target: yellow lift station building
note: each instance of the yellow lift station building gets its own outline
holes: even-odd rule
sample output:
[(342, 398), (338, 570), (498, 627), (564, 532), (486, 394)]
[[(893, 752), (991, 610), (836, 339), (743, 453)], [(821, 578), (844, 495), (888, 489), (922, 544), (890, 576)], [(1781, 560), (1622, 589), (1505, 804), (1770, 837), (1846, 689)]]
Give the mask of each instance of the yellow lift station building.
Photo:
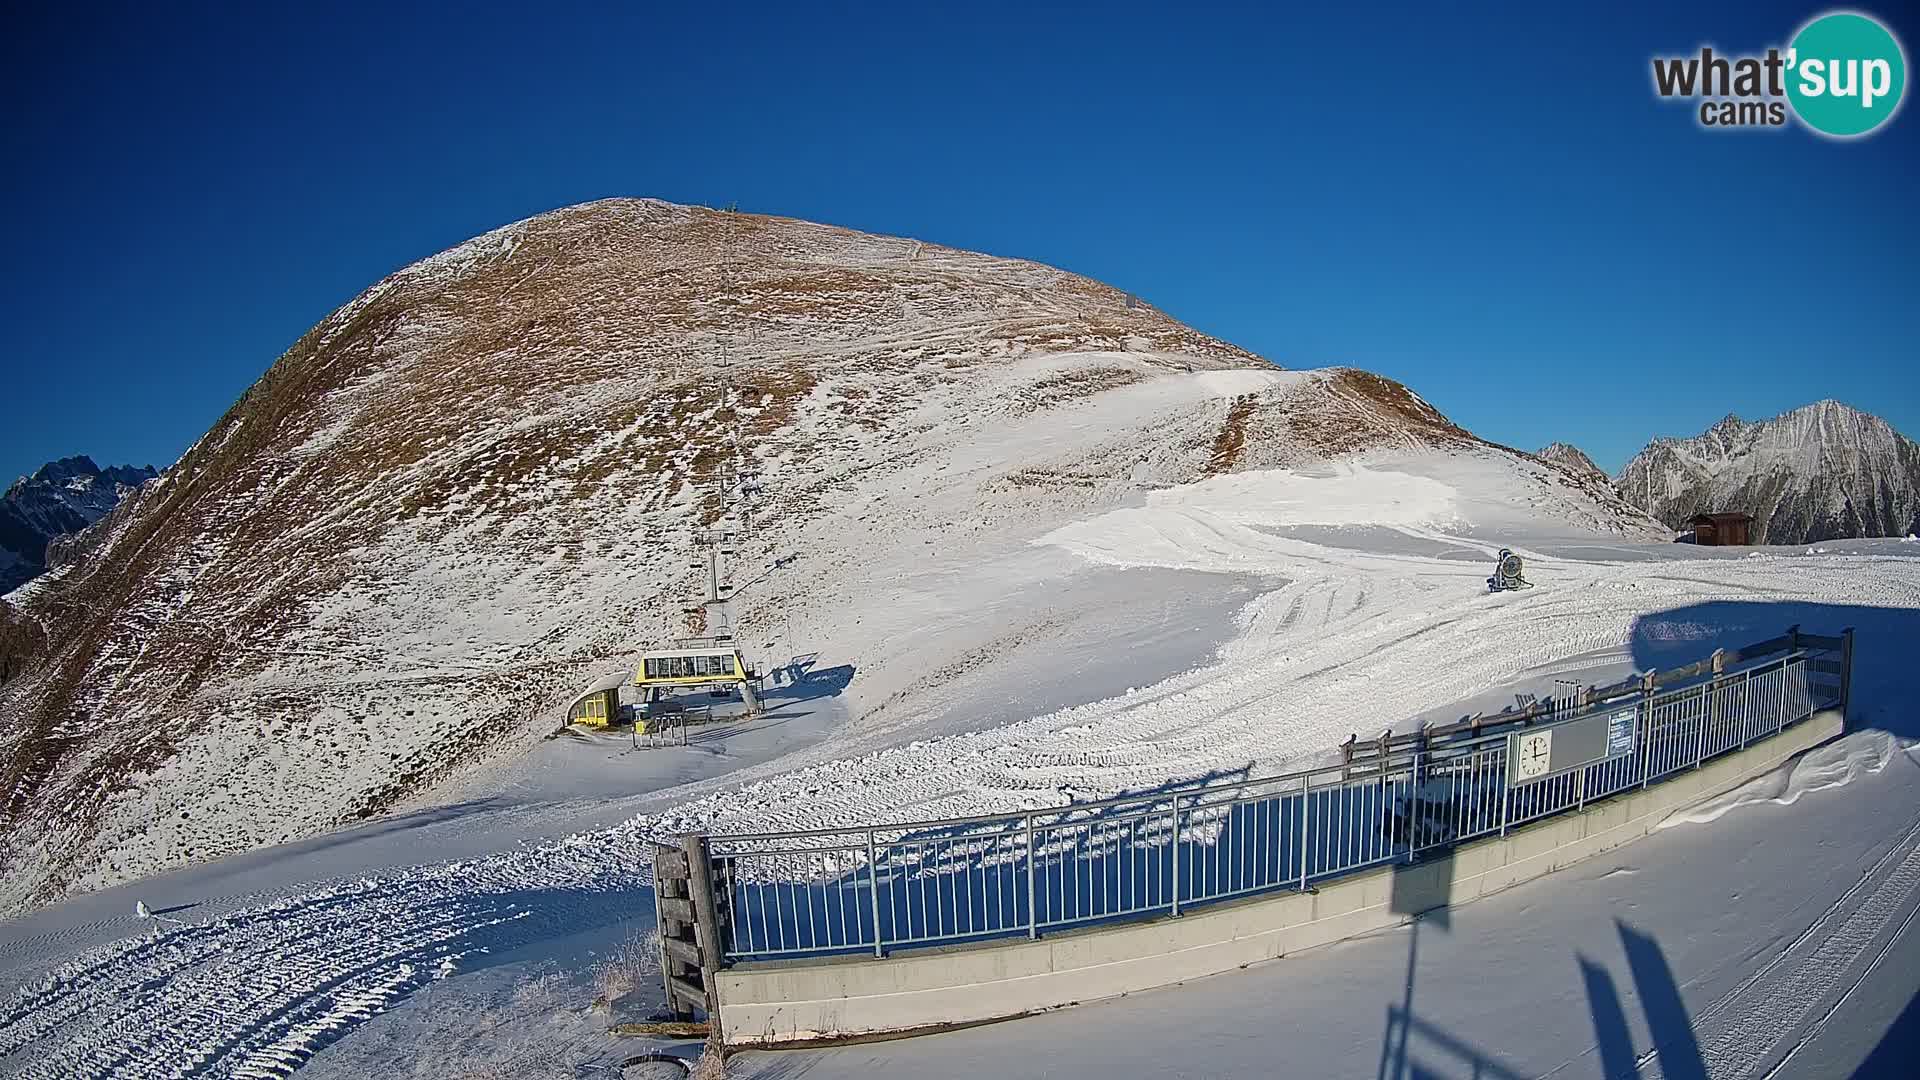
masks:
[(634, 677), (634, 684), (643, 688), (643, 701), (650, 701), (663, 692), (674, 688), (721, 684), (736, 685), (750, 711), (758, 711), (759, 702), (753, 686), (755, 674), (743, 659), (735, 645), (725, 641), (650, 651), (645, 653)]

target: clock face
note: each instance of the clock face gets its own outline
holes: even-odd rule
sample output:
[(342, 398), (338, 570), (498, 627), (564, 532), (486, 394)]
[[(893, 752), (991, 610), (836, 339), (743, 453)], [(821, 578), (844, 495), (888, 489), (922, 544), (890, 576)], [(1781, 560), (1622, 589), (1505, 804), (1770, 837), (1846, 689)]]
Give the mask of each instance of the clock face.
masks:
[(1550, 768), (1551, 754), (1551, 731), (1540, 731), (1521, 734), (1515, 744), (1516, 764), (1515, 775), (1517, 779), (1532, 779), (1546, 775)]

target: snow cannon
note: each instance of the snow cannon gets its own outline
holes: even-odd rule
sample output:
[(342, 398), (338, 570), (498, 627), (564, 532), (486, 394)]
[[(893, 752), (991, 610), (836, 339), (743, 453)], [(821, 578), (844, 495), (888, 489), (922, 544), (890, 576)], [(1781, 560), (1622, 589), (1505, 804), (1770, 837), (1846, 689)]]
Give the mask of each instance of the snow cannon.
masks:
[(1501, 549), (1498, 555), (1494, 574), (1487, 579), (1489, 592), (1511, 591), (1533, 587), (1523, 576), (1523, 563), (1521, 557), (1509, 549)]

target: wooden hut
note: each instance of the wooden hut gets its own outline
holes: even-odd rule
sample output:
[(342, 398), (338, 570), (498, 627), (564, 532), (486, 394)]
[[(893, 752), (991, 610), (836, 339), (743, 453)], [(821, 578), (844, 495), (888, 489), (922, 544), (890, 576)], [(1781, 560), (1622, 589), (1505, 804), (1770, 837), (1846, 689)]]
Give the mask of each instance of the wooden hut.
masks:
[(1748, 546), (1751, 542), (1752, 515), (1739, 512), (1697, 514), (1691, 521), (1695, 544), (1719, 546)]

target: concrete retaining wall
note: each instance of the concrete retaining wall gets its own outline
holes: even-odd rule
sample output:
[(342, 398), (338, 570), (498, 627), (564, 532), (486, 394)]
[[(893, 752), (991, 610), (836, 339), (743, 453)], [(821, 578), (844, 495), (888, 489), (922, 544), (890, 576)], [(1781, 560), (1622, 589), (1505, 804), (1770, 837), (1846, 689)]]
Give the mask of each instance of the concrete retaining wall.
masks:
[(1467, 901), (1551, 872), (1648, 834), (1673, 811), (1739, 784), (1842, 732), (1844, 720), (1839, 712), (1824, 712), (1781, 735), (1652, 786), (1460, 847), (1446, 857), (1359, 873), (1318, 885), (1317, 892), (1275, 895), (1207, 906), (1180, 916), (1050, 934), (1044, 938), (914, 950), (883, 959), (862, 957), (743, 964), (721, 971), (715, 980), (721, 1024), (730, 1046), (761, 1045), (893, 1033), (989, 1021), (1159, 987), (1230, 970), (1407, 921), (1413, 914)]

